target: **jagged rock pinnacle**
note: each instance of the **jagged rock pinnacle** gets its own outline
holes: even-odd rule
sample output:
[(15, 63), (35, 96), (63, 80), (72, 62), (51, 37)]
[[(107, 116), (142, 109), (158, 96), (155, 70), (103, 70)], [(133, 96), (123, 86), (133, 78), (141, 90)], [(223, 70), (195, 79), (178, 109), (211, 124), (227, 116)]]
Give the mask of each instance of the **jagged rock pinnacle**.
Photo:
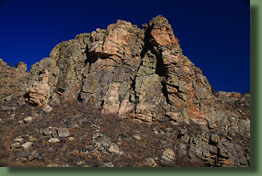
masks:
[(167, 19), (161, 15), (154, 17), (150, 22), (151, 34), (156, 45), (167, 45), (177, 48), (181, 47), (179, 45), (178, 39), (174, 36), (173, 30)]

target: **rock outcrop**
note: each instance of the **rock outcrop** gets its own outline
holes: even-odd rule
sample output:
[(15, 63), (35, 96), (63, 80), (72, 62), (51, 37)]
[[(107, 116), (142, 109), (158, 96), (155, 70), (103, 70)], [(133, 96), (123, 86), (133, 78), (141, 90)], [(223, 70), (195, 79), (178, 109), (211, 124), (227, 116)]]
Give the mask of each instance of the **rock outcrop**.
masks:
[[(115, 24), (111, 24), (105, 29), (96, 29), (96, 31), (77, 35), (74, 39), (57, 44), (51, 52), (50, 56), (32, 65), (30, 72), (26, 72), (26, 64), (20, 63), (14, 68), (8, 67), (0, 58), (0, 73), (9, 74), (15, 77), (9, 85), (16, 85), (17, 97), (21, 97), (27, 93), (28, 102), (38, 106), (50, 107), (45, 105), (57, 106), (61, 103), (77, 101), (86, 106), (95, 106), (105, 115), (115, 114), (123, 120), (127, 118), (134, 121), (146, 122), (148, 124), (165, 124), (178, 125), (180, 129), (182, 123), (184, 128), (177, 133), (178, 144), (174, 147), (168, 145), (159, 156), (161, 161), (151, 157), (144, 158), (143, 162), (153, 166), (178, 163), (176, 161), (181, 159), (181, 155), (186, 155), (192, 161), (196, 162), (200, 160), (211, 166), (249, 166), (250, 114), (250, 95), (233, 92), (215, 92), (200, 69), (193, 64), (183, 53), (178, 40), (175, 36), (172, 28), (167, 19), (160, 15), (152, 19), (148, 25), (144, 25), (142, 29), (123, 20), (118, 20)], [(5, 92), (1, 98), (11, 99), (11, 92), (6, 91), (4, 85), (7, 80), (1, 79), (1, 92)], [(6, 105), (2, 107), (3, 111), (12, 111), (12, 107)], [(99, 148), (97, 141), (108, 140), (100, 137), (94, 144), (95, 148)], [(107, 145), (102, 145), (105, 151), (110, 150)], [(121, 151), (115, 143), (116, 149), (122, 154), (126, 153)], [(162, 132), (153, 131), (157, 135)]]
[(136, 26), (128, 22), (119, 19), (116, 24), (112, 24), (108, 26), (107, 30), (99, 29), (91, 33), (78, 35), (75, 39), (60, 43), (51, 51), (50, 56), (33, 65), (31, 70), (30, 81), (35, 80), (40, 72), (45, 69), (49, 69), (49, 84), (51, 88), (51, 101), (75, 99), (101, 107), (104, 113), (113, 113), (117, 114), (121, 117), (129, 117), (148, 122), (159, 121), (169, 119), (175, 121), (183, 121), (191, 119), (199, 123), (204, 124), (216, 115), (215, 109), (212, 109), (215, 98), (212, 93), (212, 89), (205, 76), (203, 76), (201, 70), (195, 66), (188, 58), (184, 56), (180, 47), (178, 39), (174, 36), (172, 27), (163, 16), (157, 16), (151, 20), (149, 26), (145, 25), (144, 29), (140, 29)]
[(0, 57), (0, 73), (1, 77), (0, 82), (0, 99), (3, 100), (7, 97), (9, 96), (9, 98), (5, 100), (7, 101), (13, 99), (10, 97), (15, 96), (20, 97), (21, 101), (20, 103), (24, 103), (23, 95), (26, 93), (28, 78), (29, 78), (29, 74), (27, 71), (26, 73), (27, 65), (21, 62), (16, 65), (17, 66), (13, 67), (8, 66)]
[(28, 89), (27, 91), (28, 95), (28, 103), (33, 104), (31, 105), (42, 106), (46, 106), (48, 103), (50, 95), (50, 88), (48, 84), (48, 71), (46, 68), (44, 71), (40, 73), (39, 78), (39, 80), (34, 82), (33, 83)]

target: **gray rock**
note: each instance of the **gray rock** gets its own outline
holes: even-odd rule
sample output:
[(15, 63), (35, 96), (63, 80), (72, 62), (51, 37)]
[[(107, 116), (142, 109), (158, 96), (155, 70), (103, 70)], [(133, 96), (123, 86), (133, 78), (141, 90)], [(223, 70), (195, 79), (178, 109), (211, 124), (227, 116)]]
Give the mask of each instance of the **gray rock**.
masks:
[(146, 158), (144, 161), (145, 166), (152, 167), (156, 167), (157, 165), (156, 161), (152, 158)]
[(6, 102), (7, 102), (11, 101), (12, 97), (12, 95), (10, 95), (4, 98), (5, 103)]
[(57, 130), (59, 138), (60, 137), (66, 137), (70, 136), (70, 133), (68, 128), (58, 128)]
[(5, 111), (11, 111), (16, 110), (16, 107), (8, 106), (2, 106), (2, 110)]
[(229, 158), (230, 155), (228, 150), (224, 147), (219, 147), (218, 149), (220, 157), (227, 158)]
[(165, 162), (174, 162), (175, 160), (175, 154), (173, 150), (169, 148), (168, 148), (164, 150), (162, 154), (161, 159)]
[(32, 121), (33, 119), (33, 117), (29, 116), (27, 117), (23, 120), (24, 123), (28, 123)]
[(20, 148), (21, 146), (22, 145), (18, 142), (11, 144), (11, 148)]
[(221, 138), (220, 141), (221, 144), (225, 146), (226, 146), (230, 143), (229, 142), (226, 138)]
[(179, 135), (185, 135), (187, 131), (186, 129), (182, 129), (179, 131)]
[(249, 167), (250, 165), (250, 156), (251, 155), (247, 154), (247, 160)]
[(60, 104), (61, 100), (60, 102), (59, 96), (56, 92), (52, 97), (51, 101), (52, 101), (53, 104)]
[(192, 144), (194, 139), (194, 137), (192, 135), (189, 140), (189, 144)]
[(31, 161), (35, 159), (40, 159), (40, 154), (36, 151), (34, 150), (31, 155), (28, 156), (29, 161)]
[(119, 148), (115, 143), (115, 145), (111, 145), (108, 150), (110, 153), (113, 153), (119, 156), (123, 155), (124, 154), (122, 150), (121, 152)]
[(188, 157), (193, 160), (197, 158), (196, 157), (195, 154), (191, 151), (188, 151)]
[(99, 166), (101, 167), (114, 167), (113, 163), (111, 162), (106, 162), (108, 163), (104, 163)]
[(133, 135), (133, 138), (137, 140), (141, 140), (141, 138), (138, 134), (134, 134), (136, 135)]
[(13, 141), (20, 142), (21, 143), (24, 139), (22, 137), (18, 137)]
[(85, 125), (90, 123), (89, 122), (87, 118), (83, 118), (79, 120), (79, 124), (81, 125)]
[(235, 156), (231, 156), (230, 158), (230, 162), (231, 162), (233, 166), (239, 166), (240, 162), (239, 164), (239, 158)]
[(210, 141), (214, 144), (218, 144), (219, 140), (219, 136), (216, 134), (211, 134), (210, 139)]
[(160, 143), (163, 144), (164, 147), (166, 143), (167, 145), (167, 141), (161, 140), (160, 139)]
[(42, 132), (43, 135), (46, 136), (50, 136), (52, 132), (50, 128), (47, 128), (43, 130), (40, 130), (40, 134)]
[(47, 106), (46, 104), (43, 108), (43, 111), (47, 113), (51, 112), (53, 109), (52, 107), (47, 104)]
[(232, 140), (232, 137), (228, 136), (225, 137), (229, 140)]
[(57, 138), (52, 138), (47, 141), (50, 143), (57, 143), (61, 141)]
[(69, 142), (70, 141), (72, 141), (76, 138), (72, 137), (68, 137)]
[(94, 143), (93, 145), (94, 145), (95, 150), (102, 152), (107, 152), (120, 156), (124, 154), (124, 152), (120, 150), (117, 144), (112, 143), (110, 139), (104, 135), (100, 133), (95, 133), (92, 138)]
[(209, 149), (209, 146), (208, 141), (205, 141), (200, 144), (202, 144), (202, 148), (205, 149)]
[(202, 144), (202, 140), (200, 138), (196, 137), (193, 139), (193, 143), (197, 145), (195, 146), (201, 146)]
[(54, 131), (51, 131), (51, 134), (52, 138), (58, 138), (58, 133), (55, 129)]
[(215, 124), (214, 120), (209, 120), (208, 123), (208, 127), (209, 129), (213, 129)]
[(204, 159), (205, 159), (210, 157), (210, 153), (208, 149), (204, 149), (202, 153)]
[(213, 145), (210, 145), (209, 151), (211, 152), (209, 153), (216, 154), (217, 154), (217, 147)]
[(22, 145), (21, 146), (26, 150), (27, 150), (31, 147), (33, 143), (31, 142), (27, 142)]
[(50, 152), (55, 152), (56, 150), (56, 148), (55, 147), (51, 147), (49, 148), (48, 148), (47, 152), (52, 153)]
[(201, 157), (203, 152), (203, 148), (201, 146), (197, 146), (195, 150), (195, 152), (196, 156)]
[(242, 165), (247, 165), (247, 161), (246, 157), (242, 156), (241, 157), (239, 160), (239, 163)]
[(187, 135), (183, 135), (181, 138), (181, 140), (185, 143), (189, 143), (190, 137), (186, 134)]
[(71, 123), (66, 127), (73, 128), (80, 128), (80, 127), (77, 123), (73, 122)]
[(31, 152), (27, 151), (23, 151), (25, 152), (22, 152), (17, 155), (17, 159), (24, 161), (26, 161), (29, 156), (30, 156)]
[(182, 143), (179, 145), (179, 153), (183, 155), (186, 155), (187, 151), (186, 152), (187, 147), (188, 146)]
[(154, 128), (153, 131), (154, 134), (159, 134), (158, 130)]
[(19, 106), (25, 105), (26, 104), (24, 100), (25, 99), (20, 98), (17, 103)]
[[(96, 124), (92, 124), (91, 127), (95, 129), (98, 129), (98, 131), (101, 127), (100, 126)], [(81, 120), (82, 120), (82, 119), (81, 118)], [(86, 120), (87, 120), (87, 119), (86, 118)]]

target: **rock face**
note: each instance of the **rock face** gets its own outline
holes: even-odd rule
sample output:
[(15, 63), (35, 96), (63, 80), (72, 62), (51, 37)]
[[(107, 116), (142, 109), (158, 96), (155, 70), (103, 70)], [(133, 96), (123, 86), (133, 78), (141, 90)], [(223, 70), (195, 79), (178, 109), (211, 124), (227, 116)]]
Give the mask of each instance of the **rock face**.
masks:
[[(199, 123), (204, 124), (216, 115), (215, 109), (212, 109), (215, 99), (212, 93), (212, 89), (205, 76), (203, 76), (201, 70), (195, 66), (189, 59), (182, 54), (178, 39), (174, 36), (172, 27), (163, 16), (157, 16), (150, 21), (150, 25), (140, 29), (128, 22), (119, 19), (116, 24), (112, 24), (108, 26), (107, 30), (99, 29), (91, 33), (78, 35), (75, 39), (60, 43), (51, 51), (50, 56), (33, 65), (30, 74), (29, 82), (36, 80), (39, 73), (45, 69), (49, 70), (48, 78), (48, 83), (51, 89), (51, 101), (55, 103), (61, 100), (68, 100), (75, 99), (101, 107), (104, 113), (113, 113), (117, 114), (121, 117), (129, 117), (148, 122), (159, 121), (169, 119), (175, 121), (183, 121), (191, 119)], [(36, 104), (42, 104), (34, 100), (31, 101)]]
[[(175, 125), (183, 123), (189, 125), (188, 129), (182, 129), (178, 135), (181, 144), (174, 148), (175, 152), (186, 155), (193, 160), (199, 158), (213, 166), (246, 166), (249, 153), (244, 151), (243, 147), (249, 147), (250, 131), (250, 98), (249, 94), (241, 94), (234, 92), (215, 92), (200, 69), (193, 64), (183, 53), (178, 40), (175, 36), (172, 28), (167, 19), (160, 15), (152, 19), (149, 24), (140, 29), (129, 22), (118, 20), (115, 24), (111, 24), (105, 29), (97, 29), (93, 32), (77, 35), (74, 39), (60, 43), (54, 47), (49, 56), (34, 64), (30, 72), (26, 72), (26, 64), (20, 63), (14, 68), (9, 67), (0, 59), (0, 70), (1, 74), (11, 75), (15, 78), (6, 86), (15, 85), (18, 97), (26, 94), (25, 98), (32, 104), (45, 107), (49, 103), (53, 106), (66, 102), (77, 100), (86, 105), (93, 105), (101, 110), (103, 114), (115, 114), (122, 118), (126, 118), (137, 121), (142, 121), (150, 124), (166, 122)], [(162, 160), (175, 162), (180, 157), (170, 149), (163, 153)], [(7, 91), (5, 84), (7, 80), (1, 79), (1, 92), (6, 92), (0, 96), (7, 101), (12, 101), (12, 93)], [(110, 150), (114, 153), (121, 153), (119, 147), (109, 148), (104, 146), (105, 150)], [(6, 111), (15, 110), (10, 104), (2, 107)], [(242, 138), (243, 145), (237, 144), (234, 138)], [(157, 165), (152, 157), (149, 165)], [(201, 130), (194, 131), (196, 124)], [(236, 145), (239, 152), (233, 152)], [(243, 144), (248, 141), (248, 145)]]
[(44, 71), (40, 73), (39, 78), (39, 80), (34, 82), (33, 83), (28, 89), (28, 102), (31, 104), (39, 106), (42, 106), (47, 104), (50, 96), (50, 88), (48, 84), (48, 71), (46, 68)]
[(27, 84), (26, 84), (30, 73), (26, 72), (27, 65), (23, 63), (19, 63), (14, 67), (9, 67), (0, 57), (0, 73), (1, 77), (0, 82), (0, 93), (1, 91), (0, 98), (2, 99), (6, 99), (6, 101), (10, 101), (11, 100), (13, 95), (19, 96), (22, 97), (26, 92)]

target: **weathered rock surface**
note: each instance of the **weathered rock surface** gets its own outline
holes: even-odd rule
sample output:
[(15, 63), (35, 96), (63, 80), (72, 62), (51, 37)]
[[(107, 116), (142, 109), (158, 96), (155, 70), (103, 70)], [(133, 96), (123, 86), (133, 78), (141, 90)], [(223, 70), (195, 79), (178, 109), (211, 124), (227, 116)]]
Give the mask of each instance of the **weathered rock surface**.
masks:
[(43, 106), (47, 105), (47, 104), (49, 100), (50, 94), (50, 88), (48, 84), (48, 71), (46, 68), (42, 73), (41, 71), (39, 77), (38, 81), (33, 82), (33, 83), (28, 89), (28, 102), (31, 104), (38, 106)]
[(21, 145), (25, 150), (29, 149), (32, 145), (34, 143), (30, 142), (28, 142), (24, 143), (23, 145)]
[(32, 121), (34, 119), (30, 116), (29, 116), (24, 119), (23, 120), (24, 123), (28, 123)]
[[(117, 114), (121, 117), (135, 118), (139, 120), (148, 122), (170, 120), (175, 122), (192, 120), (203, 125), (208, 124), (211, 129), (213, 124), (216, 119), (220, 107), (215, 107), (217, 97), (212, 93), (212, 88), (199, 68), (195, 67), (193, 63), (182, 53), (178, 40), (174, 35), (172, 27), (163, 16), (157, 16), (150, 21), (149, 26), (145, 25), (143, 30), (128, 22), (119, 19), (116, 24), (112, 24), (108, 26), (107, 30), (99, 29), (91, 33), (77, 35), (75, 39), (60, 43), (51, 51), (50, 56), (33, 65), (30, 73), (29, 82), (33, 85), (29, 91), (29, 102), (39, 105), (48, 101), (50, 94), (50, 102), (54, 104), (59, 103), (63, 100), (70, 100), (77, 99), (84, 102), (93, 104), (101, 108), (104, 113), (113, 113)], [(39, 82), (38, 75), (45, 70), (48, 70), (46, 81)], [(49, 89), (50, 86), (51, 91), (43, 90), (41, 89)], [(218, 93), (221, 97), (226, 95)]]
[(52, 138), (47, 141), (50, 143), (56, 143), (61, 141), (57, 138)]
[[(43, 102), (47, 102), (49, 94), (47, 90), (41, 90), (50, 88), (50, 101), (55, 104), (63, 100), (70, 100), (75, 99), (101, 107), (104, 113), (113, 113), (117, 114), (121, 117), (129, 117), (148, 122), (159, 121), (167, 119), (175, 121), (184, 121), (190, 119), (198, 123), (203, 124), (216, 116), (215, 110), (211, 108), (215, 100), (212, 93), (212, 89), (205, 76), (203, 76), (201, 70), (195, 66), (189, 59), (182, 54), (178, 39), (174, 36), (172, 28), (166, 19), (160, 15), (151, 20), (149, 26), (144, 26), (143, 30), (128, 22), (119, 19), (116, 24), (112, 24), (108, 26), (107, 30), (99, 29), (91, 33), (79, 35), (74, 39), (60, 43), (54, 48), (48, 57), (33, 65), (30, 72), (29, 83), (33, 85), (29, 93), (29, 102), (39, 105)], [(38, 81), (38, 75), (46, 69), (48, 70), (46, 81), (48, 85)], [(40, 91), (39, 87), (43, 87)]]
[(174, 162), (175, 160), (175, 154), (173, 150), (168, 148), (169, 149), (165, 149), (162, 155), (161, 159), (165, 162)]
[(68, 137), (70, 134), (69, 129), (65, 128), (58, 128), (57, 132), (58, 130), (58, 136), (61, 137)]
[[(51, 52), (50, 56), (32, 65), (30, 72), (26, 72), (26, 65), (22, 62), (11, 68), (0, 58), (0, 106), (0, 131), (9, 134), (6, 130), (23, 125), (18, 131), (25, 130), (30, 136), (34, 135), (34, 146), (27, 149), (34, 150), (34, 155), (25, 151), (21, 151), (21, 141), (13, 141), (18, 136), (25, 140), (29, 138), (23, 134), (1, 139), (10, 142), (0, 143), (2, 147), (17, 154), (12, 159), (24, 161), (38, 160), (51, 161), (56, 156), (51, 154), (58, 151), (65, 152), (58, 157), (71, 156), (73, 165), (82, 166), (182, 166), (250, 166), (250, 161), (250, 95), (233, 92), (215, 92), (200, 69), (193, 64), (183, 53), (178, 40), (175, 36), (172, 28), (167, 19), (160, 15), (154, 18), (141, 29), (129, 22), (120, 20), (104, 29), (96, 29), (96, 31), (77, 35), (74, 39), (57, 44)], [(49, 163), (44, 165), (67, 166), (66, 160), (62, 159), (60, 163)], [(102, 114), (95, 115), (90, 112), (83, 113), (90, 106), (96, 113), (98, 108)], [(34, 121), (28, 120), (27, 124), (21, 123), (28, 116), (34, 117)], [(0, 153), (1, 158), (8, 158), (7, 154)], [(118, 120), (109, 118), (114, 115), (118, 115)], [(33, 147), (40, 146), (46, 150), (44, 151)], [(36, 105), (36, 107), (25, 104), (25, 100), (31, 104)], [(101, 116), (108, 117), (108, 123), (105, 118), (100, 119)], [(124, 161), (132, 161), (132, 163), (123, 164)], [(68, 145), (73, 146), (74, 150), (69, 149)], [(0, 165), (5, 162), (0, 159)], [(87, 157), (89, 163), (84, 162)], [(92, 164), (91, 160), (97, 161)], [(78, 144), (83, 147), (74, 146)]]

